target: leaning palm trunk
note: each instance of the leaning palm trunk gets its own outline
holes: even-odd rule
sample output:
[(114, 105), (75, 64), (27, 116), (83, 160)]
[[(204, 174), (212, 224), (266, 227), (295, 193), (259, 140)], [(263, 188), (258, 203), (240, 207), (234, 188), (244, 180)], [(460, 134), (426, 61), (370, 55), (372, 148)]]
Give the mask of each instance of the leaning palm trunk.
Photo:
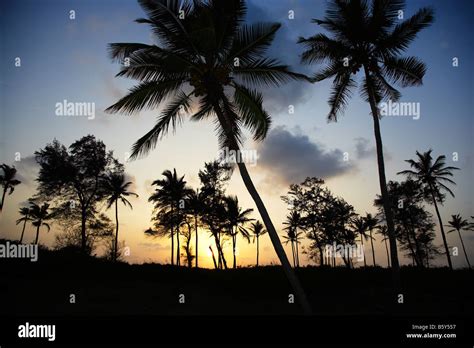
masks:
[(462, 246), (464, 253), (468, 266), (469, 269), (471, 269), (471, 267), (467, 254), (463, 241), (461, 234), (459, 229), (457, 229)]
[(379, 115), (373, 88), (368, 68), (364, 64), (364, 69), (365, 75), (369, 89), (368, 97), (374, 123), (374, 133), (376, 141), (376, 147), (378, 167), (379, 177), (379, 181), (387, 227), (387, 231), (389, 240), (391, 260), (392, 274), (395, 292), (400, 288), (400, 275), (399, 264), (393, 217), (392, 210), (388, 193), (386, 181), (382, 139), (381, 136)]
[(365, 254), (365, 248), (363, 240), (363, 236), (361, 234), (361, 241), (363, 253), (364, 267), (367, 267), (366, 259)]
[[(282, 265), (284, 271), (295, 293), (296, 297), (300, 303), (305, 314), (311, 314), (311, 307), (301, 284), (290, 264), (277, 233), (264, 204), (253, 183), (245, 165), (242, 161), (237, 161), (240, 173), (244, 183), (248, 191), (255, 203), (267, 230), (276, 253)], [(219, 121), (225, 133), (227, 138), (231, 143), (231, 150), (236, 151), (235, 153), (239, 153), (239, 147), (232, 136), (232, 132), (226, 120), (226, 118), (219, 104), (216, 100), (213, 104), (213, 106)]]
[(40, 226), (37, 226), (37, 228), (35, 242), (34, 244), (38, 244), (39, 236), (39, 232)]
[(438, 219), (440, 227), (442, 237), (444, 246), (446, 253), (447, 258), (449, 267), (452, 271), (453, 269), (450, 253), (444, 229), (441, 216), (437, 205), (433, 187), (430, 184), (430, 189), (433, 202)]
[(195, 214), (194, 218), (195, 222), (195, 240), (196, 256), (195, 267), (198, 268), (198, 230), (197, 221), (197, 217)]
[(376, 266), (375, 257), (375, 252), (373, 243), (372, 230), (369, 231), (370, 237), (371, 245), (373, 260), (373, 266)]
[(21, 236), (19, 242), (21, 245), (23, 240), (23, 239), (26, 226), (27, 219), (26, 221), (27, 217), (28, 219), (28, 214), (27, 216), (26, 214), (25, 219), (22, 230)]
[(6, 188), (3, 189), (2, 199), (0, 203), (0, 212), (2, 212), (5, 198), (6, 194)]

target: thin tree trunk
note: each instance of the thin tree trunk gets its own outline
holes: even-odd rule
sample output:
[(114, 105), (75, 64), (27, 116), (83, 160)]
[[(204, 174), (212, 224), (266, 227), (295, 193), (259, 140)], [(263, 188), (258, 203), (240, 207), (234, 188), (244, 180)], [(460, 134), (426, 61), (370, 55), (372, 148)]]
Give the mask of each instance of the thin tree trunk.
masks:
[(257, 240), (257, 254), (256, 265), (258, 268), (259, 264), (259, 236), (258, 234), (256, 238)]
[(233, 267), (235, 270), (236, 266), (236, 236), (234, 235), (232, 236), (233, 248)]
[(367, 267), (365, 255), (365, 248), (363, 240), (363, 236), (361, 234), (361, 242), (363, 250), (364, 268), (365, 267)]
[(369, 230), (371, 245), (373, 260), (373, 265), (375, 268), (376, 264), (375, 259), (375, 254), (373, 242), (372, 231), (373, 230)]
[(24, 224), (22, 230), (21, 237), (19, 241), (20, 244), (22, 244), (23, 239), (26, 226), (26, 222), (27, 222), (28, 215), (25, 216)]
[(394, 290), (396, 291), (400, 289), (400, 275), (398, 254), (393, 217), (390, 200), (388, 193), (385, 173), (385, 169), (383, 149), (383, 145), (381, 135), (378, 109), (377, 109), (373, 86), (371, 86), (371, 79), (368, 68), (364, 65), (365, 76), (369, 86), (369, 101), (374, 123), (374, 132), (376, 143), (377, 160), (378, 164), (379, 181), (387, 227), (387, 231), (389, 240), (391, 259), (392, 275), (394, 286)]
[(452, 271), (453, 269), (450, 252), (449, 249), (447, 242), (446, 236), (445, 234), (441, 216), (439, 211), (434, 193), (433, 187), (430, 184), (430, 189), (434, 206), (435, 206), (435, 210), (438, 218), (441, 232), (444, 246), (446, 253), (447, 258), (449, 267)]
[(87, 248), (86, 239), (86, 210), (84, 209), (87, 209), (83, 207), (82, 209), (81, 216), (81, 251), (84, 255), (86, 252), (86, 246)]
[(218, 264), (217, 264), (213, 249), (212, 248), (210, 245), (209, 248), (211, 252), (212, 257), (215, 268), (216, 269), (218, 269)]
[(291, 243), (292, 254), (293, 260), (293, 267), (296, 267), (296, 263), (295, 252), (294, 242), (292, 240)]
[(115, 261), (117, 260), (118, 246), (118, 233), (119, 229), (118, 212), (118, 204), (116, 199), (115, 203), (115, 207), (116, 223), (116, 231), (114, 247), (114, 255), (113, 260)]
[(465, 256), (469, 269), (471, 269), (471, 267), (466, 251), (463, 241), (461, 234), (459, 229), (457, 230), (460, 238), (463, 249)]
[(177, 246), (176, 264), (178, 266), (180, 266), (180, 245), (179, 230), (179, 226), (176, 226), (176, 230)]
[(384, 239), (386, 251), (387, 257), (387, 264), (390, 269), (390, 259), (389, 252), (387, 244), (387, 239)]
[(196, 258), (195, 267), (198, 268), (198, 232), (197, 219), (197, 215), (194, 216), (195, 224), (195, 231), (196, 237), (195, 235), (196, 253)]
[[(296, 260), (296, 267), (299, 267), (299, 255), (298, 242), (298, 238), (296, 234), (295, 238)], [(295, 232), (297, 232), (296, 230)]]
[[(294, 271), (291, 267), (276, 230), (271, 220), (266, 208), (251, 179), (245, 164), (237, 160), (240, 173), (244, 183), (248, 191), (255, 203), (267, 230), (276, 253), (282, 265), (284, 271), (295, 293), (297, 299), (301, 305), (305, 314), (311, 314), (311, 307), (301, 284)], [(231, 149), (235, 151), (239, 151), (239, 147), (236, 143), (232, 141), (232, 129), (229, 125), (224, 114), (221, 109), (219, 103), (216, 101), (213, 106), (218, 118), (220, 124), (228, 138), (232, 143)]]
[(2, 197), (2, 201), (0, 203), (0, 212), (2, 212), (5, 198), (6, 194), (6, 190), (7, 191), (5, 187), (4, 186)]
[(38, 244), (39, 236), (39, 230), (40, 228), (41, 222), (40, 225), (37, 226), (36, 236), (35, 240), (35, 244)]

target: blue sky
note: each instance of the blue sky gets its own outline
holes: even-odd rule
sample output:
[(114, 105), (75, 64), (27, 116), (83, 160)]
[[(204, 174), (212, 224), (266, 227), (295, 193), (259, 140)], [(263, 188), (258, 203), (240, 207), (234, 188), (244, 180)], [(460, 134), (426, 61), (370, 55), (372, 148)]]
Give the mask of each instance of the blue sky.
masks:
[[(0, 162), (13, 164), (15, 153), (20, 152), (24, 161), (14, 164), (24, 172), (25, 184), (10, 198), (0, 222), (1, 229), (12, 235), (17, 233), (14, 224), (18, 205), (34, 192), (34, 172), (31, 155), (55, 137), (67, 145), (86, 134), (95, 134), (120, 158), (124, 158), (131, 145), (153, 125), (157, 111), (146, 111), (137, 116), (105, 115), (102, 110), (124, 95), (134, 82), (113, 78), (120, 66), (111, 63), (107, 56), (107, 44), (113, 42), (152, 42), (148, 27), (132, 22), (145, 15), (135, 1), (110, 0), (52, 1), (19, 0), (0, 4), (1, 41), (0, 62), (2, 67), (0, 78)], [(376, 159), (373, 153), (373, 128), (368, 105), (355, 93), (343, 117), (336, 123), (326, 123), (330, 81), (314, 84), (292, 83), (279, 90), (271, 89), (265, 91), (265, 105), (273, 116), (273, 130), (264, 144), (247, 143), (248, 148), (256, 147), (262, 156), (257, 166), (250, 169), (277, 226), (281, 227), (286, 208), (278, 197), (286, 192), (288, 183), (301, 181), (305, 176), (323, 176), (331, 190), (345, 198), (359, 213), (374, 212), (372, 201), (378, 190)], [(471, 113), (473, 109), (474, 54), (471, 34), (474, 3), (470, 1), (419, 0), (408, 2), (404, 15), (411, 16), (419, 7), (430, 6), (435, 9), (435, 24), (422, 32), (406, 53), (422, 58), (428, 68), (423, 87), (402, 89), (402, 101), (419, 102), (421, 106), (421, 117), (418, 121), (407, 118), (386, 117), (381, 121), (384, 144), (387, 154), (387, 179), (403, 179), (395, 173), (407, 168), (403, 160), (415, 157), (415, 150), (424, 151), (432, 147), (435, 155), (446, 154), (449, 164), (463, 168), (456, 175), (456, 200), (450, 199), (442, 209), (445, 222), (450, 214), (460, 213), (465, 217), (473, 215), (473, 185), (474, 163), (472, 134), (474, 127)], [(176, 167), (194, 185), (198, 185), (197, 172), (205, 161), (213, 160), (218, 150), (212, 124), (188, 123), (173, 136), (169, 135), (148, 158), (127, 164), (127, 171), (134, 177), (139, 198), (133, 213), (123, 210), (125, 236), (139, 250), (144, 230), (149, 224), (151, 208), (146, 201), (151, 180), (158, 178), (163, 170)], [(301, 66), (298, 55), (303, 49), (295, 43), (299, 36), (307, 37), (321, 30), (310, 19), (324, 16), (325, 1), (303, 0), (254, 0), (249, 3), (248, 21), (277, 21), (283, 24), (269, 53), (300, 71), (311, 74), (318, 66)], [(81, 118), (58, 118), (54, 113), (54, 105), (63, 100), (94, 102), (97, 108), (95, 121)], [(254, 207), (238, 175), (234, 175), (228, 191), (237, 194), (245, 206)], [(156, 251), (148, 254), (137, 252), (133, 261), (156, 260)], [(269, 262), (276, 260), (268, 242), (264, 252)], [(363, 157), (357, 156), (356, 143), (364, 144), (366, 153)], [(474, 257), (474, 240), (472, 234), (465, 240)], [(344, 151), (350, 154), (349, 163), (341, 163)], [(460, 245), (455, 235), (449, 235), (449, 241), (454, 245)], [(459, 57), (459, 68), (452, 67), (452, 57)], [(453, 152), (459, 153), (459, 162), (450, 162)], [(295, 113), (291, 115), (286, 111), (289, 104), (295, 105)], [(14, 67), (15, 57), (21, 57), (21, 67)], [(46, 243), (52, 243), (54, 232), (44, 238)], [(288, 19), (288, 10), (294, 10), (295, 19)], [(160, 241), (155, 249), (159, 250), (167, 241)], [(68, 18), (71, 10), (75, 11), (75, 20)], [(380, 258), (384, 252), (380, 243)]]

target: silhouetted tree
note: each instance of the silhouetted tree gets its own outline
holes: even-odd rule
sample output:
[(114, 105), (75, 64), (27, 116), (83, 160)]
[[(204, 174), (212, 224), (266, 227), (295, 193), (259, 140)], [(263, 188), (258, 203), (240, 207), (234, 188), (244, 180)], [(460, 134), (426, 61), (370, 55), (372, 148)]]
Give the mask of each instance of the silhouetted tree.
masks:
[(2, 201), (0, 203), (0, 213), (2, 212), (5, 200), (6, 195), (7, 191), (10, 196), (14, 192), (15, 186), (19, 185), (22, 182), (14, 178), (17, 173), (16, 167), (12, 166), (11, 167), (6, 164), (2, 164), (0, 167), (4, 174), (0, 174), (0, 185), (3, 189), (2, 197)]
[(114, 261), (118, 258), (116, 257), (118, 250), (118, 233), (119, 229), (118, 210), (118, 201), (120, 200), (123, 204), (131, 209), (133, 209), (131, 204), (126, 197), (132, 196), (139, 197), (136, 193), (128, 191), (129, 188), (132, 182), (126, 182), (125, 177), (123, 173), (112, 173), (106, 177), (103, 187), (107, 195), (107, 210), (113, 205), (115, 205), (116, 231), (115, 235), (114, 250)]
[(67, 148), (56, 140), (49, 144), (45, 148), (35, 152), (36, 160), (40, 167), (38, 178), (37, 177), (39, 197), (60, 206), (68, 203), (71, 208), (70, 212), (81, 216), (81, 251), (86, 254), (87, 244), (87, 220), (95, 210), (95, 206), (105, 198), (105, 193), (102, 189), (105, 176), (113, 172), (119, 172), (123, 170), (123, 166), (113, 157), (113, 153), (106, 151), (106, 146), (102, 141), (98, 140), (92, 134), (81, 138)]
[[(270, 117), (263, 107), (263, 96), (255, 87), (279, 86), (289, 80), (306, 80), (305, 76), (291, 72), (288, 67), (275, 60), (265, 56), (265, 52), (272, 42), (281, 24), (266, 24), (243, 25), (246, 12), (245, 0), (212, 1), (208, 2), (195, 1), (182, 3), (178, 0), (159, 0), (155, 1), (141, 0), (140, 4), (149, 18), (136, 20), (150, 25), (159, 45), (151, 45), (132, 43), (115, 43), (110, 45), (110, 57), (118, 62), (128, 57), (130, 62), (118, 75), (132, 78), (142, 81), (130, 93), (108, 108), (108, 112), (136, 112), (146, 107), (155, 109), (165, 100), (169, 101), (154, 127), (133, 145), (132, 158), (148, 153), (156, 144), (157, 140), (179, 124), (184, 113), (190, 113), (192, 103), (199, 108), (190, 118), (194, 120), (202, 120), (212, 116), (216, 122), (220, 146), (239, 153), (242, 140), (241, 126), (248, 128), (256, 141), (265, 139), (270, 123)], [(249, 175), (245, 163), (238, 161), (237, 165), (245, 185), (255, 203), (267, 229), (276, 252), (298, 299), (306, 312), (310, 312), (310, 307), (299, 281), (291, 267), (266, 208)]]
[(368, 266), (367, 265), (365, 254), (364, 238), (367, 241), (370, 237), (371, 238), (367, 233), (367, 225), (366, 221), (363, 217), (357, 216), (353, 218), (351, 222), (351, 226), (354, 232), (360, 236), (361, 243), (363, 251), (363, 255), (364, 267)]
[(29, 220), (30, 222), (30, 207), (22, 207), (19, 209), (19, 213), (21, 217), (20, 219), (16, 220), (16, 223), (17, 225), (23, 222), (23, 224), (21, 236), (19, 242), (21, 244), (23, 240), (26, 224)]
[(253, 240), (256, 241), (257, 252), (256, 257), (256, 267), (260, 266), (259, 265), (259, 238), (267, 232), (261, 222), (257, 220), (256, 222), (250, 224), (250, 231), (254, 237)]
[(49, 204), (44, 202), (41, 206), (31, 201), (30, 214), (30, 220), (32, 225), (36, 227), (36, 236), (34, 244), (38, 244), (40, 227), (45, 226), (49, 232), (50, 226), (47, 222), (51, 217), (51, 216), (48, 210), (49, 208)]
[(451, 184), (455, 185), (454, 181), (449, 178), (453, 176), (452, 171), (460, 169), (458, 167), (446, 166), (445, 161), (446, 157), (443, 155), (437, 157), (434, 162), (431, 155), (432, 151), (431, 149), (426, 152), (422, 153), (417, 151), (416, 154), (418, 158), (417, 161), (411, 159), (406, 161), (413, 170), (405, 170), (398, 173), (412, 177), (422, 184), (425, 190), (429, 194), (429, 199), (435, 208), (438, 219), (446, 255), (450, 269), (453, 270), (450, 253), (440, 213), (438, 207), (438, 201), (441, 205), (444, 200), (444, 196), (440, 191), (445, 191), (454, 197), (454, 194), (446, 184)]
[(461, 234), (461, 231), (465, 231), (473, 229), (467, 220), (462, 218), (460, 214), (455, 214), (457, 215), (451, 215), (451, 219), (452, 220), (448, 221), (448, 226), (453, 228), (447, 233), (450, 233), (456, 231), (457, 231), (462, 245), (465, 256), (469, 269), (471, 269), (471, 267), (463, 241)]
[(370, 214), (371, 213), (366, 213), (366, 215), (364, 218), (366, 226), (369, 232), (371, 245), (373, 260), (373, 266), (376, 266), (375, 257), (375, 252), (373, 242), (374, 238), (373, 237), (372, 232), (378, 225), (378, 219)]

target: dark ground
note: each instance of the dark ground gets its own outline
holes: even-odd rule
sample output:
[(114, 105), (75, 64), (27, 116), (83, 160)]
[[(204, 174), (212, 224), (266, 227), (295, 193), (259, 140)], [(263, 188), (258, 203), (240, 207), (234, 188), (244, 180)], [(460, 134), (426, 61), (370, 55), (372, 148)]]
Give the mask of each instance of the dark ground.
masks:
[[(220, 315), (249, 314), (301, 314), (298, 304), (288, 304), (288, 295), (291, 291), (281, 267), (273, 266), (222, 271), (203, 269), (191, 269), (155, 264), (133, 265), (122, 263), (115, 264), (98, 259), (63, 253), (42, 250), (37, 263), (26, 260), (0, 259), (0, 304), (3, 315), (27, 316), (124, 315), (147, 315), (216, 314)], [(389, 313), (391, 275), (389, 270), (380, 268), (355, 269), (306, 267), (296, 270), (309, 297), (315, 314), (332, 316), (349, 315), (383, 315)], [(473, 271), (459, 270), (452, 272), (447, 269), (419, 269), (404, 267), (401, 272), (405, 304), (397, 306), (400, 314), (418, 316), (472, 316), (474, 312)], [(69, 304), (70, 293), (76, 294), (76, 304)], [(184, 294), (186, 303), (181, 305), (178, 300), (179, 294)]]

